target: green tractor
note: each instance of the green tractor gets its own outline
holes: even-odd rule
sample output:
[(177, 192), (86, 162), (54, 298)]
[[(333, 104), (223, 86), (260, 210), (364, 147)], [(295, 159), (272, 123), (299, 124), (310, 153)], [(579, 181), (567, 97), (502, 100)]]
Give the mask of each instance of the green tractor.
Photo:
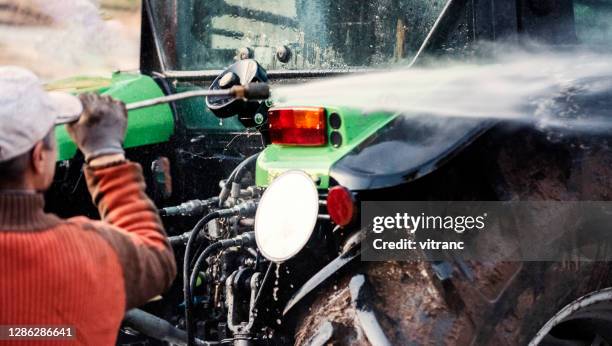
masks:
[[(484, 119), (449, 119), (444, 126), (424, 126), (415, 118), (382, 112), (365, 115), (360, 109), (324, 104), (286, 104), (275, 108), (275, 100), (251, 101), (223, 96), (185, 99), (129, 112), (126, 155), (143, 165), (150, 195), (160, 208), (182, 275), (167, 294), (142, 309), (128, 312), (117, 344), (259, 345), (396, 344), (607, 344), (612, 343), (610, 297), (612, 266), (603, 261), (576, 265), (552, 262), (478, 262), (472, 261), (360, 262), (360, 245), (364, 231), (359, 224), (360, 202), (393, 200), (438, 201), (562, 200), (609, 200), (610, 187), (581, 188), (609, 175), (604, 166), (611, 156), (607, 150), (578, 151), (563, 141), (551, 142), (529, 126), (509, 126)], [(385, 0), (367, 1), (287, 0), (265, 1), (229, 0), (143, 0), (140, 72), (117, 72), (109, 79), (78, 78), (53, 83), (51, 89), (101, 92), (130, 103), (197, 90), (222, 90), (251, 83), (269, 83), (270, 88), (397, 66), (427, 64), (429, 58), (459, 60), (470, 58), (478, 41), (520, 42), (534, 39), (548, 45), (609, 45), (612, 31), (606, 23), (612, 4), (604, 0), (512, 0)], [(48, 198), (63, 203), (49, 203), (58, 214), (91, 213), (81, 171), (82, 158), (62, 127), (56, 129), (60, 152), (56, 182)]]

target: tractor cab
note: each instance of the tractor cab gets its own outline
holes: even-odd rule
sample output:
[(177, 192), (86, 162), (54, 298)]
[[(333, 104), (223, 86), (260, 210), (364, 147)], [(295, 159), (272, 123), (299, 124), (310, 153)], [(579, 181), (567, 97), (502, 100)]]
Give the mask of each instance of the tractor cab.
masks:
[[(142, 6), (140, 72), (116, 72), (109, 78), (91, 78), (79, 77), (53, 83), (50, 87), (77, 93), (91, 91), (105, 93), (129, 103), (177, 93), (211, 87), (216, 78), (229, 66), (237, 62), (249, 60), (256, 61), (256, 71), (246, 81), (268, 81), (271, 85), (292, 83), (398, 65), (409, 65), (447, 5), (444, 1), (403, 1), (397, 2), (309, 1), (299, 0), (258, 2), (237, 0), (215, 1), (176, 1), (144, 0)], [(259, 107), (248, 107), (248, 113), (241, 108), (213, 107), (203, 98), (194, 98), (130, 112), (125, 147), (130, 158), (141, 163), (145, 170), (150, 195), (162, 206), (217, 193), (219, 181), (247, 156), (262, 149), (269, 141), (266, 134), (268, 101)], [(58, 181), (51, 194), (55, 198), (75, 199), (66, 210), (54, 210), (63, 215), (72, 215), (87, 205), (87, 195), (80, 177), (81, 158), (63, 126), (56, 130), (59, 147)]]
[[(221, 82), (235, 83), (239, 79), (232, 69), (249, 60), (257, 71), (241, 82), (268, 82), (272, 87), (341, 75), (426, 64), (433, 59), (437, 64), (441, 59), (466, 60), (474, 56), (473, 43), (480, 41), (502, 41), (511, 44), (532, 40), (558, 45), (571, 45), (577, 42), (574, 7), (586, 6), (567, 1), (547, 2), (521, 0), (516, 2), (498, 1), (431, 1), (413, 0), (391, 1), (311, 1), (299, 0), (258, 2), (237, 0), (209, 1), (170, 1), (150, 0), (143, 2), (142, 71), (155, 76), (170, 88), (171, 93), (198, 88), (218, 88)], [(367, 155), (353, 155), (363, 141), (384, 130), (394, 133), (409, 131), (411, 126), (387, 113), (375, 114), (364, 119), (360, 110), (321, 104), (298, 104), (275, 107), (274, 100), (246, 109), (196, 99), (178, 102), (174, 106), (182, 138), (196, 138), (201, 135), (212, 140), (205, 145), (206, 156), (227, 152), (246, 144), (246, 138), (254, 145), (268, 146), (257, 161), (256, 181), (259, 186), (266, 186), (278, 175), (291, 168), (304, 170), (316, 181), (318, 189), (328, 189), (332, 180), (355, 188), (391, 186), (408, 174), (422, 176), (424, 161), (396, 159), (411, 164), (396, 166), (390, 172), (379, 166), (383, 171), (363, 172), (363, 163), (372, 159)], [(482, 124), (458, 125), (451, 135), (422, 134), (421, 138), (434, 136), (441, 139), (434, 152), (416, 156), (436, 161), (482, 131)], [(365, 176), (396, 176), (388, 182), (373, 182)], [(302, 132), (294, 127), (299, 119), (306, 121)], [(231, 136), (231, 146), (222, 145), (224, 136)], [(237, 156), (246, 155), (246, 148), (241, 148)]]
[[(558, 45), (585, 43), (596, 47), (609, 46), (610, 29), (607, 20), (611, 5), (606, 1), (549, 1), (443, 0), (360, 1), (296, 0), (259, 2), (242, 0), (188, 1), (143, 0), (142, 6), (140, 72), (115, 72), (110, 79), (75, 78), (52, 84), (51, 88), (80, 92), (95, 91), (108, 94), (129, 103), (191, 90), (209, 88), (228, 66), (244, 60), (256, 60), (256, 72), (249, 76), (250, 81), (266, 81), (273, 86), (393, 67), (428, 63), (428, 58), (468, 59), (473, 56), (472, 43), (479, 41), (497, 41), (512, 42), (532, 40)], [(257, 184), (264, 186), (274, 177), (291, 167), (300, 166), (319, 181), (319, 188), (326, 188), (335, 168), (339, 180), (355, 180), (348, 163), (335, 165), (363, 140), (391, 122), (390, 114), (379, 114), (363, 122), (359, 110), (331, 108), (324, 104), (302, 105), (323, 109), (323, 144), (315, 145), (307, 140), (300, 146), (282, 141), (303, 141), (277, 132), (272, 139), (269, 133), (268, 108), (274, 104), (265, 101), (259, 106), (231, 108), (222, 104), (214, 107), (203, 98), (195, 98), (130, 112), (126, 145), (130, 158), (142, 163), (148, 178), (149, 192), (160, 205), (173, 204), (187, 199), (213, 195), (218, 191), (217, 182), (246, 157), (275, 142), (258, 161)], [(83, 182), (80, 178), (80, 156), (63, 127), (58, 127), (57, 134), (60, 153), (56, 198), (76, 198), (74, 205), (80, 210), (87, 200)], [(76, 210), (55, 210), (63, 215), (73, 214)], [(270, 114), (277, 117), (282, 109)]]

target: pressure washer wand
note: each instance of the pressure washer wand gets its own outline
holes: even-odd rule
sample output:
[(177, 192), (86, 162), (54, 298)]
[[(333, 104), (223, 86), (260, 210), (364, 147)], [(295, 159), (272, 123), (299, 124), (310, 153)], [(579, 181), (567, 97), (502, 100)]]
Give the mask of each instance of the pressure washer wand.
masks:
[(189, 91), (132, 103), (126, 105), (127, 110), (129, 111), (175, 101), (194, 97), (217, 96), (224, 96), (247, 100), (264, 100), (270, 97), (270, 92), (268, 84), (264, 83), (250, 83), (246, 85), (236, 85), (228, 89), (210, 90), (199, 90)]

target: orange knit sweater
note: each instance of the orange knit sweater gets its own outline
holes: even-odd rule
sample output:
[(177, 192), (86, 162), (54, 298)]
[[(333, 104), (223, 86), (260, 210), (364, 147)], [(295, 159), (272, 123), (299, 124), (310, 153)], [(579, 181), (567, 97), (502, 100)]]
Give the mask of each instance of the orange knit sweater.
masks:
[(144, 192), (144, 184), (140, 166), (133, 163), (124, 163), (94, 170), (85, 166), (85, 173), (91, 195), (99, 210), (102, 222), (79, 217), (64, 220), (43, 211), (43, 197), (37, 194), (19, 193), (0, 193), (0, 325), (39, 325), (72, 326), (77, 330), (74, 340), (0, 340), (0, 345), (114, 345), (125, 310), (144, 303), (167, 289), (176, 275), (176, 264), (155, 208)]

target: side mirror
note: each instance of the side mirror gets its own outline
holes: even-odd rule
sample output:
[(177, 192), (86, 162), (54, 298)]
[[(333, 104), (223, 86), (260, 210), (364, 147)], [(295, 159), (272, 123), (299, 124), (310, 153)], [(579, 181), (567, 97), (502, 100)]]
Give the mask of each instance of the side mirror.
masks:
[[(263, 101), (255, 101), (225, 96), (206, 96), (206, 102), (207, 106), (218, 118), (225, 118), (238, 115), (241, 122), (248, 127), (258, 126), (265, 122), (267, 115), (267, 107)], [(252, 83), (267, 82), (268, 78), (265, 69), (252, 59), (245, 59), (237, 62), (230, 66), (217, 77), (212, 83), (209, 90), (222, 90), (229, 89), (237, 85), (245, 85)]]

